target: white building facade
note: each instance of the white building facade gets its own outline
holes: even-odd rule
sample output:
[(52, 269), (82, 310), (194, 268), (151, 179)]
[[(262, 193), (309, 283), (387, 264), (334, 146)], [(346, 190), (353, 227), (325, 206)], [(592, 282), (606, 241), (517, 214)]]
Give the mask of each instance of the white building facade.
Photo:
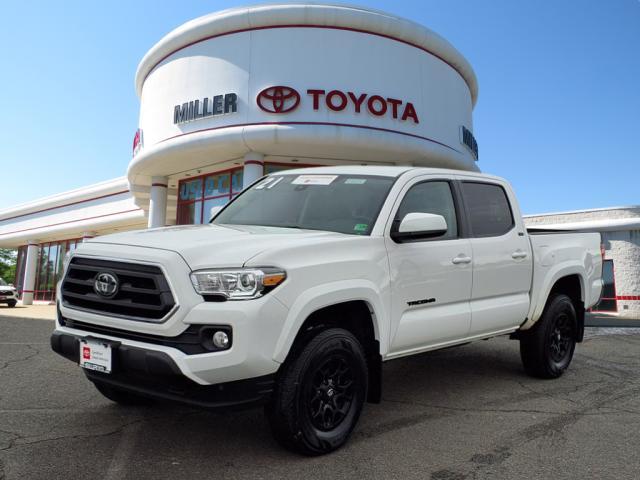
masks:
[(16, 278), (5, 280), (15, 282), (24, 304), (31, 304), (34, 300), (49, 302), (55, 300), (55, 286), (60, 276), (64, 255), (85, 239), (104, 234), (133, 229), (144, 228), (147, 223), (144, 213), (134, 202), (126, 177), (124, 177), (44, 198), (24, 204), (0, 210), (0, 248), (17, 248), (18, 252)]
[(472, 112), (479, 92), (473, 68), (453, 46), (426, 27), (388, 13), (347, 6), (289, 3), (230, 9), (192, 20), (164, 36), (143, 58), (135, 75), (135, 87), (140, 99), (139, 128), (134, 137), (133, 157), (123, 178), (75, 190), (0, 211), (0, 247), (19, 248), (17, 283), (24, 302), (55, 300), (55, 288), (65, 253), (86, 237), (130, 229), (207, 222), (211, 208), (224, 204), (264, 174), (293, 167), (346, 164), (413, 165), (477, 170), (478, 151), (473, 132)]

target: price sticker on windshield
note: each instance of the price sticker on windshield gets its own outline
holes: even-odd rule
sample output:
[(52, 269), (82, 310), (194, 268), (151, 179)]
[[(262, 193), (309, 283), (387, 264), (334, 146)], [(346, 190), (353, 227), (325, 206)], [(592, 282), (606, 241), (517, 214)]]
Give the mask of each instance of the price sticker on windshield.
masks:
[(255, 190), (268, 189), (270, 189), (279, 183), (283, 178), (284, 177), (268, 177), (254, 187)]
[(291, 182), (291, 184), (298, 185), (329, 185), (339, 176), (335, 175), (300, 175)]

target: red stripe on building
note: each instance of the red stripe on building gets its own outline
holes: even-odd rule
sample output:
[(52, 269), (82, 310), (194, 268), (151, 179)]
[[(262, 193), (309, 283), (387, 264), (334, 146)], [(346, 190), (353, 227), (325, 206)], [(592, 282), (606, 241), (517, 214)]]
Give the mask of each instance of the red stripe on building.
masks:
[(33, 230), (61, 225), (95, 219), (100, 218), (137, 211), (142, 210), (142, 209), (137, 208), (129, 210), (96, 216), (62, 222), (54, 224), (50, 224), (46, 225), (8, 232), (0, 234), (0, 236), (3, 236)]
[(261, 30), (291, 28), (310, 28), (315, 29), (338, 30), (367, 34), (395, 41), (418, 49), (440, 60), (458, 73), (466, 84), (471, 89), (465, 77), (459, 68), (442, 57), (427, 48), (405, 40), (389, 35), (368, 30), (349, 27), (334, 26), (307, 24), (287, 24), (285, 25), (275, 25), (255, 27), (235, 30), (213, 35), (191, 42), (172, 51), (164, 56), (153, 65), (145, 76), (142, 83), (144, 83), (153, 70), (161, 63), (169, 57), (182, 50), (189, 47), (202, 42), (223, 36)]
[(461, 151), (444, 143), (438, 141), (424, 136), (392, 129), (355, 124), (331, 122), (293, 121), (283, 121), (281, 122), (262, 122), (239, 124), (234, 124), (197, 130), (190, 132), (183, 133), (163, 139), (159, 143), (188, 135), (209, 131), (221, 130), (221, 129), (242, 127), (259, 126), (276, 126), (281, 125), (288, 126), (292, 125), (325, 126), (332, 126), (363, 129), (368, 130), (385, 132), (397, 134), (415, 138), (434, 143), (456, 152), (461, 153)]
[(0, 219), (0, 222), (11, 220), (17, 218), (36, 214), (57, 209), (88, 202), (105, 198), (130, 192), (128, 190), (122, 191), (86, 199), (68, 203), (61, 205), (47, 208), (6, 218)]

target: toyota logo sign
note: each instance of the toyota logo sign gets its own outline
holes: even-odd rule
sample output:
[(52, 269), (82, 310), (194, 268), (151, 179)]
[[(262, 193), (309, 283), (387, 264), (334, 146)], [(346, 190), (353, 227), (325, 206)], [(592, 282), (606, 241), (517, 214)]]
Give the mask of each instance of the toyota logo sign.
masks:
[(117, 277), (113, 274), (105, 272), (101, 272), (96, 275), (94, 282), (94, 291), (99, 295), (106, 298), (110, 298), (115, 296), (118, 291), (119, 283)]
[(263, 89), (258, 95), (256, 99), (258, 106), (264, 111), (270, 113), (286, 113), (295, 109), (300, 104), (300, 95), (295, 89), (285, 86), (274, 86)]

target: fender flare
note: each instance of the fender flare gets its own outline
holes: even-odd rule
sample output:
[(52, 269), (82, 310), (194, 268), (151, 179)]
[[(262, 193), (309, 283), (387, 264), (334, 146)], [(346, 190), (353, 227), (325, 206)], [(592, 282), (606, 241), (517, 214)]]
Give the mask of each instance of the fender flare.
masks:
[(585, 273), (584, 269), (574, 264), (567, 265), (559, 264), (554, 266), (547, 274), (544, 281), (544, 290), (539, 292), (534, 296), (532, 296), (532, 302), (535, 302), (533, 309), (530, 309), (527, 321), (521, 325), (520, 330), (527, 330), (533, 326), (541, 316), (548, 300), (551, 290), (560, 279), (573, 275), (577, 275), (580, 281), (581, 293), (581, 299), (584, 303), (586, 294), (585, 285)]
[(360, 280), (345, 280), (321, 284), (305, 291), (297, 298), (289, 310), (273, 353), (273, 360), (283, 363), (303, 323), (313, 312), (329, 306), (350, 301), (365, 301), (371, 311), (375, 338), (380, 342), (381, 355), (385, 354), (387, 349), (388, 327), (381, 299), (381, 294), (371, 282)]

